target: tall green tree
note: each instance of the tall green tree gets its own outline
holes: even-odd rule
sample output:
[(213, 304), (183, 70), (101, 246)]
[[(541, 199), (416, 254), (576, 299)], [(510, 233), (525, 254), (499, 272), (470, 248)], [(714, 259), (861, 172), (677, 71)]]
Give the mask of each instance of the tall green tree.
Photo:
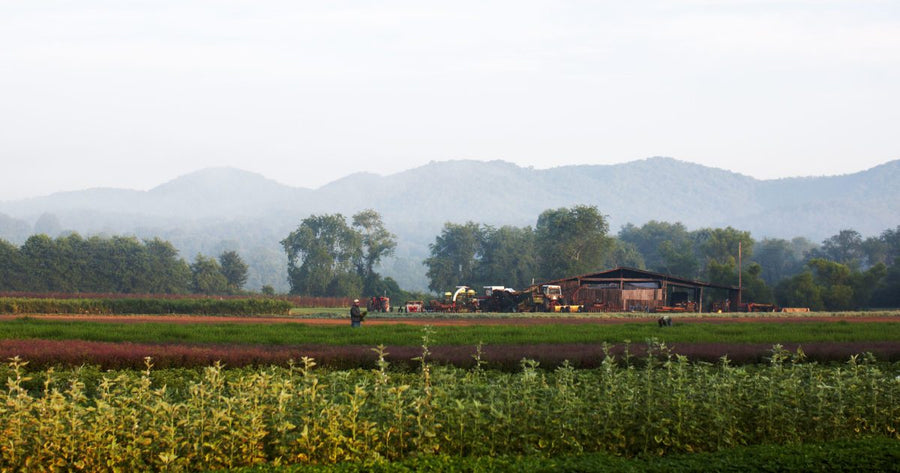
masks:
[(512, 226), (504, 226), (499, 228), (485, 227), (483, 233), (482, 256), (476, 267), (476, 277), (472, 284), (485, 285), (504, 285), (520, 289), (529, 286), (537, 275), (537, 264), (534, 233), (531, 227), (520, 228)]
[(878, 283), (874, 289), (871, 301), (873, 306), (877, 307), (892, 308), (900, 308), (900, 257), (897, 257), (891, 266), (885, 268), (885, 275)]
[[(618, 235), (619, 239), (634, 246), (642, 256), (646, 268), (653, 271), (675, 275), (677, 271), (684, 271), (686, 267), (696, 270), (696, 264), (692, 265), (688, 263), (686, 257), (693, 258), (693, 242), (690, 233), (682, 223), (671, 223), (652, 220), (639, 227), (629, 223), (620, 230)], [(685, 278), (693, 275), (684, 274)]]
[(609, 254), (607, 260), (604, 264), (604, 268), (626, 267), (640, 269), (647, 269), (643, 257), (643, 256), (637, 248), (632, 244), (615, 237), (613, 239), (613, 249)]
[(147, 261), (149, 279), (147, 285), (150, 293), (180, 294), (190, 292), (192, 274), (189, 265), (178, 256), (178, 251), (170, 242), (156, 238), (144, 241)]
[(222, 273), (221, 267), (215, 259), (198, 254), (190, 267), (192, 275), (192, 290), (194, 293), (211, 295), (228, 293), (228, 281)]
[(353, 228), (361, 235), (362, 247), (362, 263), (357, 271), (364, 283), (364, 293), (369, 294), (378, 294), (376, 285), (380, 277), (373, 269), (383, 258), (393, 254), (397, 245), (397, 237), (387, 230), (379, 213), (370, 208), (353, 215)]
[(775, 295), (778, 304), (784, 307), (805, 307), (815, 311), (823, 310), (825, 306), (822, 295), (823, 288), (817, 284), (811, 271), (806, 271), (790, 278), (785, 279), (778, 283), (775, 289)]
[(476, 285), (476, 267), (483, 254), (483, 247), (485, 239), (485, 229), (479, 224), (470, 221), (461, 225), (447, 222), (444, 226), (440, 235), (436, 237), (435, 242), (429, 245), (430, 255), (424, 262), (429, 280), (429, 288), (434, 291), (441, 292), (446, 291), (460, 285)]
[(232, 293), (237, 293), (241, 291), (247, 280), (248, 274), (248, 266), (243, 260), (237, 252), (232, 250), (224, 252), (219, 256), (219, 262), (222, 273), (226, 280), (228, 291)]
[(105, 254), (113, 276), (110, 282), (114, 287), (114, 292), (125, 293), (146, 293), (150, 291), (150, 286), (147, 276), (150, 270), (144, 247), (138, 239), (134, 237), (113, 236), (108, 242), (109, 247)]
[(888, 266), (892, 265), (897, 258), (900, 258), (900, 225), (893, 229), (884, 230), (878, 237), (871, 237), (862, 242), (862, 250), (868, 263), (873, 265), (878, 263), (882, 263)]
[(69, 291), (69, 282), (65, 280), (64, 273), (60, 264), (61, 259), (53, 239), (44, 234), (37, 234), (28, 238), (19, 250), (21, 254), (27, 276), (28, 285), (32, 291), (42, 292), (59, 291)]
[(813, 258), (807, 264), (809, 271), (781, 282), (775, 290), (780, 304), (788, 306), (805, 306), (815, 310), (821, 309), (838, 311), (863, 308), (872, 305), (872, 297), (889, 273), (887, 267), (880, 263), (863, 272), (844, 264), (822, 258)]
[(5, 240), (0, 239), (0, 290), (5, 291), (24, 291), (30, 289), (28, 282), (25, 277), (26, 272), (23, 260), (18, 248), (12, 244)]
[(601, 270), (613, 249), (613, 239), (607, 235), (609, 228), (606, 219), (595, 206), (578, 205), (572, 208), (562, 208), (546, 210), (539, 216), (535, 230), (539, 262), (539, 272), (543, 279), (554, 279)]
[(661, 267), (657, 268), (657, 271), (667, 274), (689, 279), (697, 279), (700, 275), (700, 260), (696, 250), (694, 241), (692, 240), (667, 240), (662, 242), (659, 247), (659, 254), (661, 258)]
[(360, 267), (364, 267), (362, 244), (362, 236), (351, 228), (341, 213), (330, 215), (313, 215), (303, 220), (298, 228), (287, 237), (281, 243), (288, 257), (288, 271), (291, 293), (312, 296), (350, 296), (360, 294), (363, 288), (363, 281), (357, 271)]
[(865, 255), (862, 236), (859, 232), (851, 229), (840, 230), (839, 233), (823, 241), (821, 247), (815, 251), (815, 257), (842, 264), (855, 269), (862, 267), (865, 260)]
[(696, 233), (697, 242), (701, 257), (704, 257), (706, 264), (710, 261), (715, 261), (721, 264), (726, 262), (731, 258), (737, 259), (740, 244), (742, 253), (742, 257), (744, 261), (749, 261), (753, 254), (754, 241), (751, 237), (750, 232), (738, 230), (729, 226), (725, 228), (708, 228), (700, 230)]
[(773, 285), (786, 278), (796, 275), (803, 271), (807, 254), (814, 245), (803, 238), (797, 238), (792, 241), (781, 239), (766, 239), (755, 243), (752, 260), (758, 263), (762, 269), (761, 276), (768, 284)]

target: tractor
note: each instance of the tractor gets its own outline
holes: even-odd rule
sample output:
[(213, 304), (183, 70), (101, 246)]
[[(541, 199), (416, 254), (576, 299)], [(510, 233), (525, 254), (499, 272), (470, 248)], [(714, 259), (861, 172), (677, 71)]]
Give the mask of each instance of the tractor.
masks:
[(368, 299), (366, 305), (368, 311), (381, 312), (390, 312), (391, 308), (390, 303), (390, 299), (386, 296), (375, 296)]

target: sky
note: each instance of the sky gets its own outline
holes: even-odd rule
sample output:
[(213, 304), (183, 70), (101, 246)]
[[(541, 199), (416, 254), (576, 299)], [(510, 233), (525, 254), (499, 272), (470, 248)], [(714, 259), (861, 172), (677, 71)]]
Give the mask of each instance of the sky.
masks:
[(146, 190), (184, 174), (208, 167), (230, 166), (254, 172), (288, 185), (315, 188), (357, 171), (387, 175), (436, 161), (459, 159), (503, 160), (540, 169), (575, 164), (614, 164), (655, 156), (666, 156), (764, 179), (857, 172), (900, 157), (900, 2), (892, 0), (468, 1), (95, 0), (0, 0), (0, 202), (95, 186)]

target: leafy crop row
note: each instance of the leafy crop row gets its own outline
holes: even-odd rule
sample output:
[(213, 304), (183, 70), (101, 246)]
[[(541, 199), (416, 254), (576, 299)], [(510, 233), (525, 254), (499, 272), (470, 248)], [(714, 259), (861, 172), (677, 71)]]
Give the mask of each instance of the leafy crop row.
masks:
[(152, 371), (149, 359), (144, 372), (29, 372), (18, 357), (0, 372), (8, 378), (6, 390), (0, 392), (0, 469), (11, 470), (43, 468), (106, 470), (194, 470), (258, 465), (327, 464), (348, 461), (379, 462), (442, 454), (465, 457), (512, 455), (556, 456), (600, 452), (623, 456), (715, 451), (745, 445), (818, 442), (874, 436), (900, 440), (900, 383), (897, 366), (877, 362), (870, 356), (853, 357), (840, 367), (805, 362), (802, 355), (775, 347), (766, 366), (732, 366), (726, 358), (717, 364), (691, 363), (661, 347), (639, 364), (626, 353), (620, 360), (610, 354), (596, 370), (576, 370), (566, 364), (552, 371), (540, 370), (535, 361), (523, 360), (516, 374), (485, 370), (478, 351), (472, 369), (433, 366), (426, 332), (417, 371), (408, 373), (390, 370), (381, 347), (375, 369), (335, 371), (316, 369), (312, 358), (287, 368), (227, 370), (216, 364), (193, 376)]
[(734, 472), (749, 473), (760, 472), (801, 473), (856, 472), (900, 472), (900, 442), (882, 437), (865, 438), (819, 443), (810, 443), (786, 445), (763, 445), (728, 449), (707, 453), (627, 458), (613, 456), (603, 452), (554, 457), (532, 456), (460, 457), (448, 455), (420, 456), (396, 462), (347, 462), (335, 465), (295, 465), (279, 467), (265, 466), (247, 467), (236, 470), (242, 473), (261, 473), (265, 472), (294, 473), (326, 472), (331, 473), (382, 473), (507, 472), (554, 473), (561, 472), (598, 473), (618, 472), (627, 473), (685, 473)]
[[(763, 343), (770, 346), (775, 343), (900, 341), (900, 317), (896, 323), (807, 322), (802, 325), (763, 323), (719, 324), (690, 323), (661, 330), (656, 323), (602, 324), (491, 325), (439, 326), (433, 327), (435, 344), (471, 346), (474, 340), (482, 340), (488, 345), (508, 344), (621, 342), (657, 338), (669, 344), (705, 342), (724, 343)], [(162, 317), (156, 322), (129, 323), (45, 320), (38, 318), (20, 317), (0, 321), (0, 339), (71, 339), (138, 342), (180, 342), (291, 345), (307, 343), (374, 346), (378, 344), (418, 346), (422, 327), (414, 324), (368, 324), (361, 330), (350, 330), (348, 319), (343, 325), (320, 325), (301, 323), (278, 324), (258, 323), (174, 324)]]
[(255, 315), (266, 314), (287, 315), (293, 306), (291, 302), (285, 300), (262, 298), (225, 299), (203, 298), (184, 298), (180, 299), (160, 298), (59, 299), (41, 298), (0, 298), (0, 313), (7, 314), (181, 314), (208, 315)]

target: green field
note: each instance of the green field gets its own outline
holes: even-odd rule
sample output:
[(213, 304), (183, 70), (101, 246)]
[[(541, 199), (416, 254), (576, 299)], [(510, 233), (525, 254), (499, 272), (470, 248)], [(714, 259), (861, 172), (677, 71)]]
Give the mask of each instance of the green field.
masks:
[[(628, 342), (640, 342), (652, 338), (668, 343), (769, 343), (900, 341), (900, 323), (826, 322), (780, 323), (682, 323), (661, 330), (653, 320), (639, 323), (601, 324), (481, 325), (459, 326), (434, 326), (432, 340), (435, 345), (476, 345), (479, 341), (487, 345), (506, 344)], [(299, 323), (271, 324), (184, 324), (159, 322), (137, 323), (121, 323), (45, 320), (23, 317), (0, 321), (0, 339), (82, 340), (116, 342), (161, 342), (291, 345), (301, 344), (418, 346), (421, 342), (422, 326), (412, 324), (366, 325), (360, 330), (352, 330), (346, 325), (316, 325)]]

